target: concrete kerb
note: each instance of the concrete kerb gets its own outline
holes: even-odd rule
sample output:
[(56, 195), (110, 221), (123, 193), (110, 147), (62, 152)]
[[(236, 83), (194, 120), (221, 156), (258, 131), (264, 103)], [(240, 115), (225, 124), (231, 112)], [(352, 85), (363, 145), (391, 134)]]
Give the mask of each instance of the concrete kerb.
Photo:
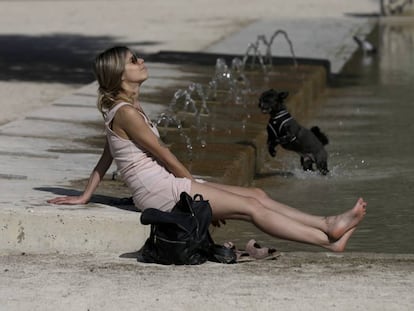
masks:
[(122, 252), (135, 251), (143, 244), (148, 233), (148, 228), (138, 224), (137, 213), (120, 212), (111, 207), (98, 204), (89, 204), (80, 211), (80, 207), (65, 208), (45, 207), (33, 207), (22, 209), (14, 209), (2, 210), (0, 214), (1, 232), (0, 242), (2, 246), (1, 253), (89, 253), (109, 252), (122, 254)]

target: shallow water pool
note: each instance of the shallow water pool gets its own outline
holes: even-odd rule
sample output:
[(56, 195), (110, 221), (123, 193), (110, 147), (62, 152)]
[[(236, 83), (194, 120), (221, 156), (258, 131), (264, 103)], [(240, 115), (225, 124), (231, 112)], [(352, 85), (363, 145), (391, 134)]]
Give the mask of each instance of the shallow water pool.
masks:
[[(378, 53), (372, 56), (359, 53), (346, 67), (341, 75), (335, 78), (333, 85), (328, 91), (316, 116), (305, 126), (318, 125), (329, 137), (331, 142), (328, 146), (330, 175), (324, 178), (317, 174), (302, 172), (298, 156), (292, 153), (285, 153), (268, 163), (268, 174), (258, 177), (254, 183), (268, 192), (273, 198), (310, 213), (322, 215), (336, 214), (353, 206), (357, 198), (361, 195), (368, 203), (368, 213), (348, 244), (347, 251), (393, 253), (414, 253), (414, 204), (413, 199), (414, 177), (414, 165), (413, 161), (414, 149), (414, 52), (414, 23), (406, 18), (381, 21), (377, 34), (371, 39), (378, 47)], [(313, 251), (324, 250), (315, 247), (292, 242), (282, 241), (265, 235), (248, 223), (233, 222), (221, 229), (216, 229), (213, 234), (217, 240), (232, 240), (241, 248), (252, 237), (264, 245), (275, 247), (283, 251)]]

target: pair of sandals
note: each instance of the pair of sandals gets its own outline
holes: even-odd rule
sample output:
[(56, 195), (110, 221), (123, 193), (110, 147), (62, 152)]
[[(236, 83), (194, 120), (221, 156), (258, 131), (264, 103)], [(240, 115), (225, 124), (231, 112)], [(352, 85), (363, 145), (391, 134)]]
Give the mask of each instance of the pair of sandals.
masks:
[(275, 259), (281, 255), (275, 248), (261, 247), (254, 239), (250, 239), (246, 245), (245, 250), (241, 250), (237, 249), (235, 245), (231, 242), (225, 242), (224, 247), (232, 250), (236, 255), (236, 262), (245, 262), (259, 260), (270, 260)]

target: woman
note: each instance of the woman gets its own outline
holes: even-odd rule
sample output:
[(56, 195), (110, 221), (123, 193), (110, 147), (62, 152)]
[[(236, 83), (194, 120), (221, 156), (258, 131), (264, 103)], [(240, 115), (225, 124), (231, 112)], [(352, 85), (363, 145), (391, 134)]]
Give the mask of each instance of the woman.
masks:
[(114, 158), (123, 179), (130, 189), (136, 206), (140, 211), (150, 207), (169, 211), (179, 199), (180, 194), (183, 190), (192, 195), (199, 193), (210, 202), (213, 213), (213, 223), (217, 225), (226, 219), (235, 219), (249, 221), (265, 232), (275, 237), (320, 246), (333, 251), (339, 252), (344, 250), (348, 240), (366, 213), (366, 203), (362, 198), (358, 199), (354, 207), (342, 214), (328, 217), (321, 217), (307, 214), (273, 200), (260, 189), (231, 186), (208, 182), (196, 181), (184, 166), (159, 139), (158, 131), (146, 116), (138, 100), (141, 84), (149, 77), (143, 59), (137, 58), (127, 47), (115, 47), (105, 51), (97, 56), (94, 69), (99, 85), (98, 107), (105, 119), (107, 140), (102, 155), (93, 171), (83, 194), (77, 197), (59, 197), (47, 201), (56, 204), (86, 204), (109, 168)]

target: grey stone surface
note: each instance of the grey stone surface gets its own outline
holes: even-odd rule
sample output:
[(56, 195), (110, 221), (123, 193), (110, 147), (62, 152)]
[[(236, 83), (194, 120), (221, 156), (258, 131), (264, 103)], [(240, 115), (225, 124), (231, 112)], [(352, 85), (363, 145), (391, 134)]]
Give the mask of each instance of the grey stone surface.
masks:
[[(355, 18), (350, 17), (324, 18), (280, 18), (273, 20), (258, 21), (242, 29), (233, 35), (226, 38), (215, 44), (207, 49), (208, 52), (245, 55), (250, 43), (256, 44), (257, 36), (264, 35), (269, 41), (277, 30), (283, 30), (287, 35), (293, 46), (293, 50), (296, 57), (328, 60), (331, 65), (331, 69), (332, 73), (338, 73), (346, 62), (358, 48), (353, 38), (354, 34), (365, 38), (372, 30), (376, 21), (375, 19)], [(284, 34), (279, 34), (275, 37), (271, 47), (273, 56), (292, 57), (292, 52)], [(262, 42), (259, 46), (262, 55), (266, 54), (266, 47)]]

